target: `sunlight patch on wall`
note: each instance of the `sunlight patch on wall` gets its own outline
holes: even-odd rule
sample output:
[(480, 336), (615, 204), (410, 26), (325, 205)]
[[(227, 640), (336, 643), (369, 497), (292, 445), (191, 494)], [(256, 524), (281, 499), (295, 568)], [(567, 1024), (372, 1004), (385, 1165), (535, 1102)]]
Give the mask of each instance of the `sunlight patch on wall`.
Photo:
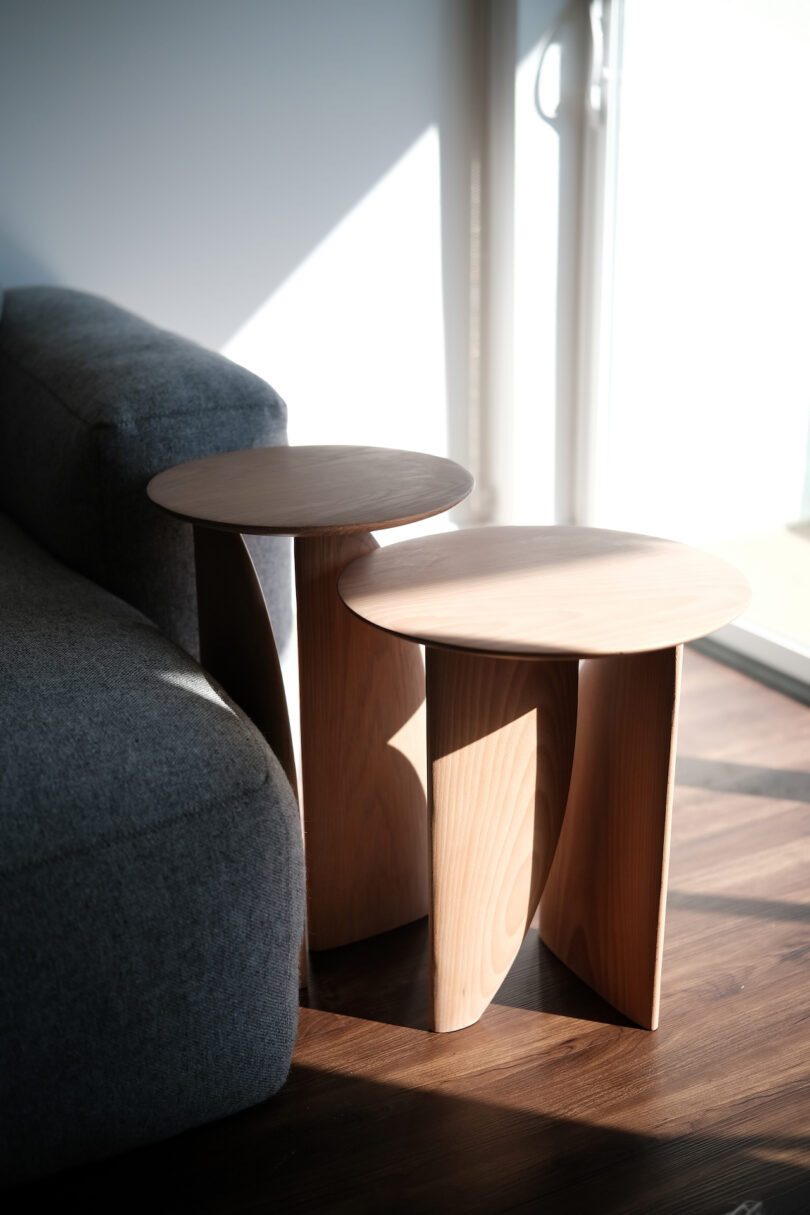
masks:
[(447, 455), (447, 413), (443, 306), (439, 132), (431, 126), (226, 344), (223, 353), (271, 383), (288, 403), (290, 443), (354, 443), (412, 449)]

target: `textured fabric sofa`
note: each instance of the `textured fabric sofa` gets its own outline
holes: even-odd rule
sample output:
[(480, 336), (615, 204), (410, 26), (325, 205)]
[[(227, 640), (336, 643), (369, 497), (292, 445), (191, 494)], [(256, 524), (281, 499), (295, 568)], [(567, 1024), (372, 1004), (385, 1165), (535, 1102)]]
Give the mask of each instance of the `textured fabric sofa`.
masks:
[[(285, 442), (285, 406), (267, 385), (225, 360), (90, 295), (50, 287), (6, 291), (0, 316), (0, 1178), (7, 1184), (116, 1152), (237, 1111), (272, 1096), (287, 1077), (297, 1027), (298, 957), (303, 921), (303, 873), (297, 805), (276, 758), (254, 726), (197, 664), (191, 530), (157, 511), (143, 492), (150, 476), (173, 463), (222, 450)], [(278, 635), (289, 627), (289, 560), (279, 542), (257, 540), (251, 547)]]

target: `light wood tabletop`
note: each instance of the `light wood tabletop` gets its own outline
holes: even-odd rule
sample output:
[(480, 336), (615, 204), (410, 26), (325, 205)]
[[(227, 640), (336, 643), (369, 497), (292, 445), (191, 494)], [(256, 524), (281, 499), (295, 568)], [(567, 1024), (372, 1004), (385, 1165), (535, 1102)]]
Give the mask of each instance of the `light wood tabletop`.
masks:
[(464, 530), (407, 541), (374, 552), (346, 568), (339, 585), (340, 595), (350, 610), (384, 630), (430, 645), (506, 656), (580, 658), (650, 651), (679, 644), (713, 632), (743, 611), (751, 595), (747, 582), (737, 570), (709, 553), (671, 541), (600, 529), (557, 526), (553, 527), (496, 527)]
[(250, 534), (309, 535), (342, 534), (383, 529), (420, 520), (449, 509), (470, 494), (474, 479), (463, 467), (448, 459), (424, 453), (362, 446), (316, 446), (262, 447), (212, 456), (179, 465), (152, 478), (147, 491), (152, 501), (176, 516), (204, 526)]

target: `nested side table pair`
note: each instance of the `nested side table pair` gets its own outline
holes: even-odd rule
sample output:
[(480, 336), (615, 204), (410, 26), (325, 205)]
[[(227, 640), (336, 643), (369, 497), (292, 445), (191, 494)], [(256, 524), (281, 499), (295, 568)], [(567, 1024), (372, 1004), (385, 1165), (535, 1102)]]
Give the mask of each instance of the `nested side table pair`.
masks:
[[(411, 453), (336, 448), (264, 449), (193, 462), (154, 479), (149, 495), (171, 512), (194, 522), (203, 662), (260, 725), (294, 779), (278, 662), (255, 578), (239, 532), (293, 533), (295, 541), (301, 681), (302, 764), (310, 945), (319, 949), (374, 934), (431, 912), (431, 1020), (436, 1030), (456, 1030), (480, 1018), (510, 967), (539, 903), (541, 937), (558, 956), (607, 1000), (640, 1025), (655, 1028), (658, 1016), (680, 666), (683, 643), (717, 629), (742, 611), (750, 595), (744, 579), (728, 565), (695, 549), (642, 536), (584, 528), (487, 528), (449, 533), (379, 549), (367, 531), (446, 510), (470, 491), (471, 478), (455, 464)], [(427, 732), (421, 713), (427, 680)], [(427, 814), (420, 780), (427, 773)], [(426, 673), (416, 643), (426, 646)]]

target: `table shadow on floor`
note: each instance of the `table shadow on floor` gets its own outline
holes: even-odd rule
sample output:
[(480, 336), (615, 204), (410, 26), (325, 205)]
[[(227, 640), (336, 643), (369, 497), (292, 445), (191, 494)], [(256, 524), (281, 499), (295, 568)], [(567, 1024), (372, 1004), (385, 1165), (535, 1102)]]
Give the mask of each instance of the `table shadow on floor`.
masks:
[[(302, 1006), (412, 1029), (429, 1030), (429, 950), (428, 919), (424, 919), (354, 945), (309, 954), (309, 987), (300, 993)], [(493, 998), (492, 1004), (604, 1024), (630, 1027), (632, 1023), (585, 985), (540, 942), (536, 929), (531, 927), (505, 980)]]

